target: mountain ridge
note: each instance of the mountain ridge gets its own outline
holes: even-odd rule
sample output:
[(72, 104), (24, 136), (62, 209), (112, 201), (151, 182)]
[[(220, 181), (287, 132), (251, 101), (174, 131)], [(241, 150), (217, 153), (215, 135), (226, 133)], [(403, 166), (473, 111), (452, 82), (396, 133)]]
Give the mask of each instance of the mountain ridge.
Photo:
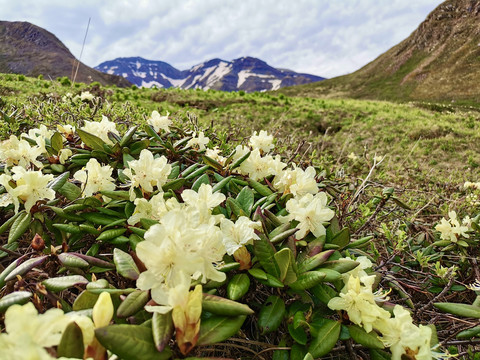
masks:
[(137, 86), (150, 87), (154, 86), (162, 88), (176, 87), (186, 89), (210, 89), (228, 91), (234, 91), (243, 90), (248, 92), (257, 91), (276, 90), (282, 87), (295, 85), (324, 80), (323, 77), (309, 74), (297, 73), (291, 70), (274, 68), (262, 60), (248, 56), (228, 61), (217, 58), (211, 59), (185, 70), (179, 70), (166, 62), (153, 60), (148, 60), (141, 57), (123, 57), (103, 62), (94, 68), (109, 74), (121, 75)]
[[(66, 46), (52, 33), (47, 30), (28, 22), (14, 21), (16, 22), (4, 21), (0, 21), (0, 72), (7, 73), (16, 73), (34, 77), (40, 75), (53, 78), (66, 76), (72, 78), (72, 69), (77, 66), (78, 62)], [(76, 81), (88, 83), (93, 81), (97, 81), (104, 85), (109, 85), (128, 86), (132, 84), (120, 77), (102, 73), (82, 63), (79, 63)]]

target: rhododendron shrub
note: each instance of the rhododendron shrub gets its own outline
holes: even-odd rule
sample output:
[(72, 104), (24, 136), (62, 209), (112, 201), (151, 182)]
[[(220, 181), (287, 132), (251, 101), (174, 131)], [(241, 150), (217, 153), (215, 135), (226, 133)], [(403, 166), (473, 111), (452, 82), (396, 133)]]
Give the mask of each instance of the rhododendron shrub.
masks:
[[(0, 144), (1, 175), (0, 214), (5, 221), (0, 227), (3, 254), (19, 256), (0, 273), (0, 311), (6, 312), (5, 325), (0, 336), (1, 355), (6, 358), (84, 358), (103, 359), (109, 354), (124, 359), (162, 359), (205, 355), (205, 346), (240, 339), (244, 345), (250, 341), (281, 346), (293, 359), (316, 358), (329, 354), (338, 342), (354, 341), (368, 349), (374, 355), (399, 359), (406, 354), (412, 359), (431, 359), (434, 328), (414, 324), (408, 312), (401, 306), (389, 304), (372, 262), (360, 248), (368, 246), (371, 238), (352, 239), (348, 228), (340, 227), (330, 195), (314, 167), (291, 163), (276, 153), (273, 136), (264, 131), (255, 132), (245, 145), (214, 143), (216, 136), (207, 129), (191, 129), (173, 126), (170, 118), (154, 111), (143, 127), (132, 126), (125, 133), (104, 115), (100, 121), (86, 121), (82, 124), (57, 126), (57, 130), (44, 128), (32, 129), (19, 138), (12, 136)], [(466, 229), (450, 214), (449, 222), (444, 221), (437, 228), (445, 239), (452, 242), (459, 237), (466, 237)]]

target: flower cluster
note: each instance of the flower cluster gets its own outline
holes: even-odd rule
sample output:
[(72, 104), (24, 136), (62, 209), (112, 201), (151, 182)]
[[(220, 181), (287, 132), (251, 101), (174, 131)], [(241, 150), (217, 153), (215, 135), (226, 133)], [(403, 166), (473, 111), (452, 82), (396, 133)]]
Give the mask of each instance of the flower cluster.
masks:
[(449, 219), (442, 218), (440, 223), (434, 227), (436, 231), (440, 232), (440, 236), (442, 240), (446, 240), (464, 246), (469, 246), (466, 242), (462, 241), (458, 242), (460, 237), (469, 238), (468, 232), (471, 227), (471, 220), (469, 217), (465, 217), (461, 224), (457, 218), (457, 215), (455, 211), (451, 211), (448, 213)]
[(386, 294), (373, 293), (373, 286), (376, 276), (365, 271), (373, 265), (366, 257), (360, 257), (356, 260), (361, 264), (342, 276), (345, 285), (338, 297), (332, 298), (328, 304), (329, 308), (336, 310), (345, 310), (351, 322), (364, 328), (366, 332), (376, 331), (381, 334), (380, 339), (391, 351), (393, 360), (400, 360), (405, 355), (417, 360), (426, 360), (432, 359), (432, 350), (430, 344), (432, 333), (431, 327), (421, 325), (417, 327), (413, 322), (410, 313), (399, 304), (394, 307), (393, 316), (377, 304), (385, 300)]
[(119, 135), (119, 133), (114, 122), (108, 120), (107, 116), (102, 115), (102, 119), (100, 122), (96, 121), (85, 121), (83, 127), (81, 127), (82, 130), (98, 137), (103, 140), (106, 144), (113, 145), (113, 143), (108, 136), (109, 131), (114, 134)]

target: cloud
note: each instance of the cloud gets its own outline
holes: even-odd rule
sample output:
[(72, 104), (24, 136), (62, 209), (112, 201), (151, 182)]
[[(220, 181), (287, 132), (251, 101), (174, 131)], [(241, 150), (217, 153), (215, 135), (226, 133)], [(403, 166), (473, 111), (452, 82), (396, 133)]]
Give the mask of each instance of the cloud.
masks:
[(92, 18), (91, 24), (82, 60), (90, 66), (118, 57), (141, 56), (149, 59), (165, 61), (180, 69), (186, 69), (195, 64), (214, 58), (229, 60), (244, 56), (252, 56), (260, 58), (273, 66), (330, 77), (352, 72), (364, 65), (408, 36), (441, 1), (437, 0), (418, 0), (413, 3), (402, 0), (379, 1), (371, 0), (347, 0), (335, 2), (326, 0), (264, 0), (260, 2), (256, 0), (233, 1), (229, 0), (165, 0), (161, 1), (149, 0), (108, 0), (100, 2), (93, 0), (56, 0), (42, 1), (26, 0), (20, 1), (0, 0), (3, 20), (20, 20), (29, 21), (43, 27), (52, 32), (67, 45), (75, 56), (79, 56), (88, 18)]

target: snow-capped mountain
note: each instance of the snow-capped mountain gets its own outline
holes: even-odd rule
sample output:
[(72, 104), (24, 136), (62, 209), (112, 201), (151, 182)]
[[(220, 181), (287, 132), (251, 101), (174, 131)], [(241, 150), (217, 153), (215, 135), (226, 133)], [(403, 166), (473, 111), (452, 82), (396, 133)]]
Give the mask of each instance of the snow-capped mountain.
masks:
[(94, 69), (110, 74), (120, 75), (139, 87), (150, 87), (167, 88), (174, 87), (186, 89), (194, 89), (198, 88), (206, 90), (211, 89), (227, 91), (233, 91), (244, 90), (249, 92), (258, 91), (275, 90), (282, 87), (303, 84), (323, 80), (324, 78), (313, 75), (297, 73), (291, 70), (279, 69), (270, 66), (264, 61), (250, 57), (244, 57), (230, 61), (215, 59), (210, 60), (195, 66), (188, 70), (181, 71), (164, 62), (148, 60), (138, 57), (120, 58), (102, 63)]

